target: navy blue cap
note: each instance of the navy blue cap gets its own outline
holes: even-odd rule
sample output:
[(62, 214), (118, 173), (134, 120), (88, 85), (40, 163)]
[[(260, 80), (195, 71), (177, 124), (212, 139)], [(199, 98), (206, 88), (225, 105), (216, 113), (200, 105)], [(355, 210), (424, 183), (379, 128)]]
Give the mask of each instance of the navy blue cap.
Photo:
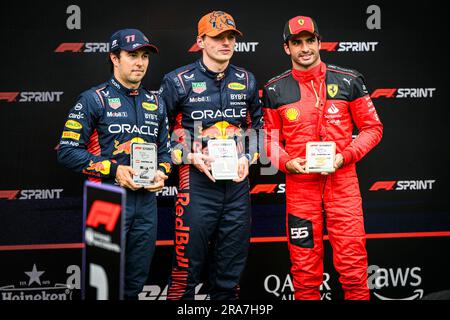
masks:
[(131, 52), (137, 50), (141, 48), (148, 47), (151, 52), (158, 53), (158, 48), (154, 45), (150, 43), (148, 39), (140, 30), (134, 29), (122, 29), (113, 33), (110, 39), (110, 52), (116, 51), (116, 50), (120, 49)]

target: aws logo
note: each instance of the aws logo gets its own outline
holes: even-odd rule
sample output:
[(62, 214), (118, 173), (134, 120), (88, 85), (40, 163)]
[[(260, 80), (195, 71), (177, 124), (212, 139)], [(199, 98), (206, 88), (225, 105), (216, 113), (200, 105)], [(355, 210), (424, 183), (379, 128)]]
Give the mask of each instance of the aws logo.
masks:
[[(382, 268), (375, 265), (368, 266), (368, 285), (371, 290), (373, 290), (373, 294), (380, 300), (414, 300), (422, 298), (424, 292), (423, 289), (418, 288), (422, 282), (421, 271), (421, 267), (391, 268)], [(409, 288), (414, 289), (412, 293), (407, 295), (394, 298), (392, 296), (388, 297), (384, 292), (379, 292), (386, 288)]]

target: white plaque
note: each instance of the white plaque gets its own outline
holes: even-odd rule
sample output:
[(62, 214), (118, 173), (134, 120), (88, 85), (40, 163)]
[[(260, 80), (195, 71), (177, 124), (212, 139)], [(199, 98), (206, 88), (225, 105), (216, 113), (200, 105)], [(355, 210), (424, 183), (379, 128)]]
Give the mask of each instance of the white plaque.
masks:
[(133, 177), (133, 182), (140, 185), (147, 186), (152, 184), (156, 173), (157, 167), (157, 148), (156, 144), (152, 143), (132, 143), (131, 146), (130, 164), (133, 169), (136, 173)]
[(236, 143), (233, 139), (214, 139), (208, 141), (208, 146), (209, 156), (214, 157), (214, 162), (211, 163), (212, 175), (217, 180), (230, 180), (238, 178), (238, 161)]
[(335, 153), (336, 147), (335, 142), (330, 141), (326, 142), (308, 142), (306, 145), (306, 171), (309, 173), (315, 173), (326, 172), (331, 173), (335, 171), (334, 165), (335, 159)]

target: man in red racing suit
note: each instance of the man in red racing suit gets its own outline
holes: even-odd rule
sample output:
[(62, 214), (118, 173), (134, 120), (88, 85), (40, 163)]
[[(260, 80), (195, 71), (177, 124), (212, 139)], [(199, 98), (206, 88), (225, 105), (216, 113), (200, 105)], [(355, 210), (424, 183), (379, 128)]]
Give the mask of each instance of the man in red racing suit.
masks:
[[(274, 165), (286, 174), (286, 223), (295, 295), (295, 299), (320, 299), (319, 288), (323, 280), (323, 229), (325, 223), (333, 251), (334, 266), (340, 275), (339, 280), (343, 287), (345, 299), (370, 299), (367, 283), (367, 255), (365, 247), (365, 233), (361, 198), (355, 163), (366, 155), (381, 140), (383, 128), (366, 88), (362, 75), (355, 71), (325, 64), (320, 59), (320, 38), (315, 21), (309, 17), (297, 16), (286, 23), (284, 34), (284, 49), (291, 58), (293, 68), (270, 80), (264, 87), (263, 96), (266, 138), (265, 142), (269, 157)], [(306, 143), (310, 141), (332, 141), (336, 142), (335, 173), (307, 173), (305, 166)], [(354, 123), (360, 132), (353, 141), (352, 134)]]

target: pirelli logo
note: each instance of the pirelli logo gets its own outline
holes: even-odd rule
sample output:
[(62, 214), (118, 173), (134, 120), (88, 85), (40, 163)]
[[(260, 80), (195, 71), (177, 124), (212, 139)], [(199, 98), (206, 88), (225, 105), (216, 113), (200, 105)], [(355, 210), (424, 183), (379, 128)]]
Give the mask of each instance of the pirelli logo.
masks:
[(78, 141), (80, 138), (80, 134), (78, 133), (73, 132), (69, 131), (63, 131), (62, 136), (62, 138), (66, 138), (76, 140)]

